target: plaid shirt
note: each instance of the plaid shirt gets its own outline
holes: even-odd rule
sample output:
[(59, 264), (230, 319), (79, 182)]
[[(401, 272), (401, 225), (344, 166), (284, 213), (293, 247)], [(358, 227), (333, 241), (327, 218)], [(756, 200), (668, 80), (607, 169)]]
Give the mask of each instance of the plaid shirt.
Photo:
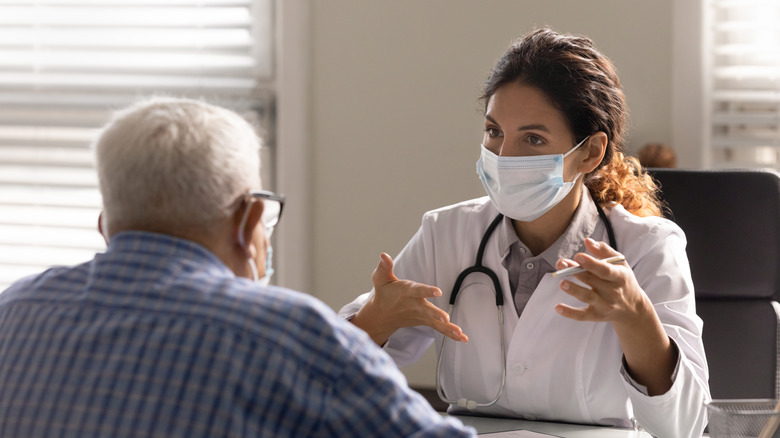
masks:
[(106, 252), (97, 255), (92, 261), (72, 268), (55, 268), (17, 282), (0, 295), (0, 437), (166, 437), (261, 436), (330, 437), (473, 436), (473, 430), (434, 412), (423, 398), (410, 390), (391, 359), (366, 336), (314, 298), (281, 288), (263, 287), (236, 276), (210, 252), (193, 242), (153, 233), (127, 232), (113, 236)]

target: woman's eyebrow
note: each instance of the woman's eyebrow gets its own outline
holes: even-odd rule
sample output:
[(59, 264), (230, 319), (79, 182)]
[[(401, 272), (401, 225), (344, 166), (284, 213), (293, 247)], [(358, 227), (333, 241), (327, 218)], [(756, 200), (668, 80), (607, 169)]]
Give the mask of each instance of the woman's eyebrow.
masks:
[[(550, 129), (546, 126), (540, 123), (533, 123), (529, 125), (520, 126), (517, 130), (520, 131), (530, 131), (535, 130), (539, 131), (550, 132)], [(495, 119), (489, 114), (485, 114), (485, 119), (491, 123), (499, 126)]]
[[(533, 124), (522, 126), (516, 129), (519, 131), (528, 131), (535, 130), (547, 132), (550, 132), (550, 129), (546, 126), (540, 123), (533, 123)], [(486, 119), (495, 125), (498, 125), (498, 122), (489, 114), (485, 114), (485, 119)]]
[(488, 114), (486, 114), (484, 118), (494, 124), (498, 125), (498, 124), (495, 119)]
[(541, 124), (532, 124), (528, 125), (522, 126), (518, 128), (518, 131), (533, 130), (538, 130), (550, 133), (550, 131), (545, 125)]
[[(550, 133), (550, 129), (545, 126), (547, 125), (539, 124), (531, 124), (522, 126), (517, 129), (518, 131), (531, 130), (538, 130)], [(491, 116), (488, 113), (484, 118), (494, 124), (499, 125), (497, 121)]]

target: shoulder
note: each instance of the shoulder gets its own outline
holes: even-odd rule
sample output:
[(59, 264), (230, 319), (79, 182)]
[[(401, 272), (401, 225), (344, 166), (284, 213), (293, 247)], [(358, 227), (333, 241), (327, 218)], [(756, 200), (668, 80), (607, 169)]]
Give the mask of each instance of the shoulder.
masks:
[(277, 286), (260, 286), (256, 283), (242, 278), (231, 278), (215, 287), (213, 292), (204, 296), (207, 301), (214, 301), (209, 305), (215, 305), (223, 309), (220, 319), (229, 323), (236, 324), (238, 328), (252, 332), (256, 335), (270, 340), (283, 338), (289, 335), (301, 338), (319, 338), (335, 330), (344, 330), (343, 319), (338, 317), (332, 309), (319, 300), (308, 294)]
[(466, 226), (472, 224), (477, 225), (482, 228), (487, 224), (494, 219), (498, 212), (490, 201), (489, 197), (485, 196), (430, 210), (423, 215), (423, 225), (429, 224), (445, 224), (455, 226)]
[(685, 240), (685, 235), (681, 228), (673, 222), (667, 219), (655, 216), (645, 217), (641, 217), (634, 215), (627, 211), (620, 205), (610, 209), (609, 218), (615, 231), (619, 246), (624, 247), (631, 247), (637, 244), (647, 244), (648, 240), (660, 242), (667, 238), (677, 238)]
[(333, 310), (321, 301), (307, 294), (276, 286), (261, 287), (250, 281), (242, 279), (234, 279), (233, 284), (221, 293), (217, 300), (223, 309), (220, 319), (223, 323), (246, 335), (251, 342), (261, 344), (266, 348), (275, 348), (290, 360), (304, 365), (312, 371), (321, 374), (331, 374), (344, 366), (358, 351), (373, 354), (382, 350), (366, 348), (373, 343), (366, 334), (338, 316)]
[(609, 216), (614, 230), (619, 251), (624, 254), (636, 273), (644, 273), (651, 276), (659, 274), (658, 268), (681, 270), (687, 273), (689, 269), (685, 249), (687, 242), (684, 232), (678, 225), (667, 219), (660, 217), (638, 217), (626, 211), (621, 205), (611, 209)]
[(40, 273), (34, 274), (18, 279), (4, 291), (0, 291), (0, 304), (18, 300), (59, 301), (70, 299), (73, 293), (81, 291), (90, 269), (90, 262), (70, 267), (51, 267)]

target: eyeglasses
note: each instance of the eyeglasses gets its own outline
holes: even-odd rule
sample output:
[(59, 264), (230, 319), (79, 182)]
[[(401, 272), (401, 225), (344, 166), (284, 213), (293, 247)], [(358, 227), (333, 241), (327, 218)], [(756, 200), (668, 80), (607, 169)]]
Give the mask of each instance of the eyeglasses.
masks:
[(261, 221), (268, 231), (271, 231), (277, 224), (281, 215), (285, 200), (285, 195), (263, 190), (258, 190), (256, 191), (250, 191), (249, 195), (255, 198), (262, 200), (264, 205)]

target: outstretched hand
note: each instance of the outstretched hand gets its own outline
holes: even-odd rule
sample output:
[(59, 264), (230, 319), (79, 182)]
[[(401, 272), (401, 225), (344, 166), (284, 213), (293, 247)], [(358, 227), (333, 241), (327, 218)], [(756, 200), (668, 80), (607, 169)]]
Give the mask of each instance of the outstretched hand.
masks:
[(468, 342), (468, 338), (457, 325), (450, 322), (447, 312), (433, 305), (427, 298), (439, 297), (443, 294), (439, 288), (414, 281), (398, 279), (393, 272), (393, 259), (383, 252), (380, 257), (380, 261), (372, 276), (374, 292), (361, 309), (352, 320), (354, 324), (367, 332), (377, 344), (381, 345), (385, 343), (394, 332), (400, 328), (423, 325), (431, 327), (441, 333), (457, 341)]

